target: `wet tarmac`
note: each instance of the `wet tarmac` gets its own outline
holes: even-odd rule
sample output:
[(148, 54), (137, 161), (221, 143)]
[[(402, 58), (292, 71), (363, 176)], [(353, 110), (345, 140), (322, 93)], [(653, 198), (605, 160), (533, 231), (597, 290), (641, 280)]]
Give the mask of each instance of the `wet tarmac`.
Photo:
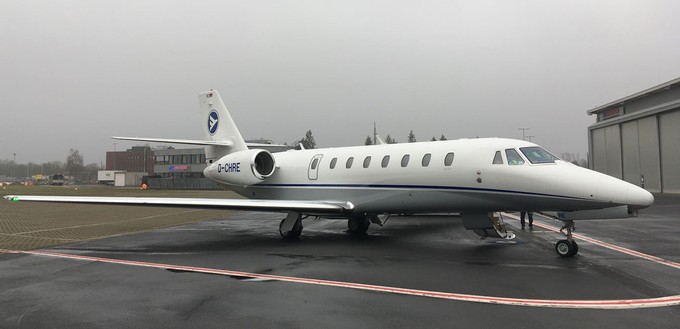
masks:
[(303, 237), (296, 241), (281, 240), (277, 229), (282, 214), (245, 212), (220, 219), (22, 253), (0, 253), (0, 328), (149, 328), (226, 327), (245, 328), (350, 328), (365, 327), (388, 328), (674, 328), (680, 321), (680, 197), (657, 197), (657, 205), (643, 211), (638, 218), (577, 222), (577, 232), (585, 237), (579, 240), (579, 255), (567, 259), (557, 257), (552, 246), (562, 236), (551, 229), (560, 223), (537, 216), (534, 230), (521, 230), (512, 213), (505, 220), (518, 236), (514, 241), (482, 240), (462, 227), (459, 216), (433, 216), (392, 217), (383, 228), (372, 225), (365, 237), (348, 236), (345, 221), (305, 219)]

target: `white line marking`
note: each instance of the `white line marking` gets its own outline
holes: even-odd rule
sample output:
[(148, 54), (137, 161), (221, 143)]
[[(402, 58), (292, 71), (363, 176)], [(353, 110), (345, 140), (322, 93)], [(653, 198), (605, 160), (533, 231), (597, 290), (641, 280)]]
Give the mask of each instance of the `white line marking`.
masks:
[[(680, 263), (675, 262), (665, 259), (640, 252), (619, 246), (579, 234), (573, 233), (573, 237), (592, 243), (596, 245), (626, 254), (661, 264), (672, 267), (676, 269), (680, 269)], [(532, 225), (538, 226), (551, 231), (556, 232), (561, 234), (559, 228), (546, 224), (534, 221)], [(520, 220), (519, 216), (507, 213), (503, 213), (503, 215), (516, 220)]]
[(4, 250), (0, 249), (0, 253), (16, 253), (88, 261), (162, 269), (214, 274), (262, 280), (269, 280), (353, 289), (442, 299), (491, 304), (538, 307), (584, 309), (632, 309), (641, 308), (664, 307), (680, 305), (680, 295), (676, 295), (656, 298), (609, 300), (552, 300), (499, 297), (409, 289), (357, 283), (305, 278), (264, 274), (209, 268), (176, 265), (125, 260), (58, 253), (43, 251), (24, 251)]
[(191, 210), (187, 210), (165, 214), (155, 215), (119, 221), (103, 222), (105, 223), (88, 224), (48, 229), (34, 230), (35, 231), (18, 232), (14, 234), (29, 234), (56, 231), (72, 229), (89, 227), (100, 226), (138, 221), (161, 217), (187, 213), (203, 211), (202, 209), (193, 209)]

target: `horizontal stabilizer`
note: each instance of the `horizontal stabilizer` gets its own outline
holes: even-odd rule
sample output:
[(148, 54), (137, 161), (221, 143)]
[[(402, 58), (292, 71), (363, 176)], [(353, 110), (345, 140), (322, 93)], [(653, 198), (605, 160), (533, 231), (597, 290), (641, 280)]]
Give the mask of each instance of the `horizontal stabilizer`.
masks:
[(18, 202), (30, 201), (49, 202), (74, 203), (106, 204), (171, 207), (208, 209), (228, 209), (273, 212), (296, 212), (313, 215), (336, 214), (349, 213), (355, 208), (351, 202), (333, 201), (311, 201), (277, 200), (237, 199), (184, 198), (126, 197), (45, 196), (23, 195), (8, 195), (3, 197), (9, 201)]
[(226, 147), (230, 147), (234, 144), (230, 141), (216, 141), (194, 140), (172, 139), (150, 138), (128, 137), (119, 137), (113, 136), (112, 139), (122, 140), (137, 141), (150, 142), (165, 143), (180, 144), (199, 145), (222, 146)]

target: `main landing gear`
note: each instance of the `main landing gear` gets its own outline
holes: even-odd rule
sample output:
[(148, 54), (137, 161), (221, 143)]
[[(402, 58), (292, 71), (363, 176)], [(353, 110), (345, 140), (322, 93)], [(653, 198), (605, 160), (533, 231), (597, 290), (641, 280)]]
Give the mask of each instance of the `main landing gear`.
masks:
[[(381, 226), (386, 222), (389, 217), (388, 213), (379, 215), (373, 214), (356, 214), (348, 217), (348, 230), (351, 235), (364, 235), (371, 224), (374, 223)], [(290, 212), (280, 223), (279, 228), (279, 232), (282, 238), (287, 239), (296, 239), (300, 237), (303, 229), (302, 221), (303, 217), (300, 213)]]
[(285, 239), (295, 239), (299, 238), (301, 234), (303, 229), (302, 220), (302, 215), (298, 213), (288, 213), (287, 217), (283, 219), (280, 223), (279, 230), (281, 237)]
[[(561, 233), (565, 234), (566, 238), (565, 240), (559, 240), (555, 245), (555, 250), (557, 254), (561, 257), (572, 257), (578, 253), (578, 247), (577, 242), (573, 240), (572, 233), (575, 228), (573, 220), (564, 220), (564, 226), (560, 230)], [(564, 233), (565, 228), (567, 232)]]
[(348, 222), (348, 227), (350, 235), (356, 235), (365, 234), (371, 223), (370, 219), (362, 214), (358, 215), (354, 215), (349, 217)]

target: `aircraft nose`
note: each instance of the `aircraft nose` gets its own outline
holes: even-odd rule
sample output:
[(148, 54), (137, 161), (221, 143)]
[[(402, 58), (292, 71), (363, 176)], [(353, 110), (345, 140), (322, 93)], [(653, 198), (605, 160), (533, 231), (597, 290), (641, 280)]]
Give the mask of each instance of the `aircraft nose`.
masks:
[(654, 197), (651, 193), (644, 189), (633, 185), (628, 187), (626, 195), (626, 200), (630, 210), (640, 209), (645, 208), (651, 206), (654, 202)]

